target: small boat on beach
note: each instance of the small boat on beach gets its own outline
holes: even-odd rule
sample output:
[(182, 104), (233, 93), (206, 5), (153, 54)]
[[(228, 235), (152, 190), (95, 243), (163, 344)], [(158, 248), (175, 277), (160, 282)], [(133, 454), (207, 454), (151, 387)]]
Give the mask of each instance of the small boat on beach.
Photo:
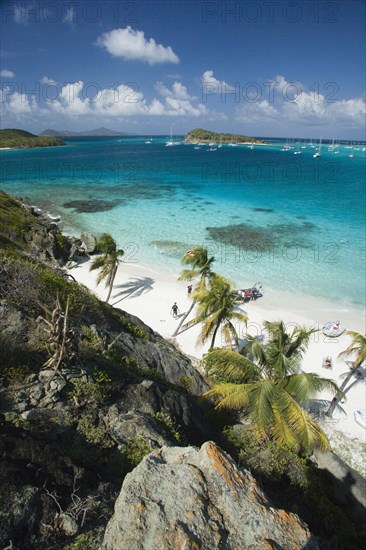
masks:
[(242, 302), (247, 302), (253, 300), (255, 300), (263, 296), (262, 291), (261, 293), (262, 285), (259, 281), (258, 283), (256, 283), (250, 288), (241, 289), (236, 291), (235, 294), (238, 298), (242, 300)]
[(338, 337), (342, 335), (345, 332), (346, 328), (345, 326), (341, 325), (339, 321), (335, 321), (337, 322), (328, 322), (323, 326), (322, 330), (323, 334), (324, 334), (329, 337)]
[(355, 410), (354, 413), (354, 418), (356, 423), (357, 423), (365, 429), (366, 429), (366, 411), (365, 409), (361, 409), (359, 410)]

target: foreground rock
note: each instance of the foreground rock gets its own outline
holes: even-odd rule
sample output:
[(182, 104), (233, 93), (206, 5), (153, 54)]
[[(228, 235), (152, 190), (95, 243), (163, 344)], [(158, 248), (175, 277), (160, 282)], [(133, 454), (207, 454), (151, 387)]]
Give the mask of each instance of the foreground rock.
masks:
[(207, 442), (199, 450), (194, 448), (163, 448), (150, 454), (126, 477), (115, 506), (115, 513), (106, 528), (102, 550), (115, 550), (124, 548), (130, 550), (174, 549), (185, 550), (196, 549), (207, 550), (220, 549), (233, 550), (278, 548), (295, 550), (299, 549), (316, 550), (318, 545), (306, 526), (296, 515), (271, 507), (249, 472), (239, 470), (231, 458), (212, 442)]

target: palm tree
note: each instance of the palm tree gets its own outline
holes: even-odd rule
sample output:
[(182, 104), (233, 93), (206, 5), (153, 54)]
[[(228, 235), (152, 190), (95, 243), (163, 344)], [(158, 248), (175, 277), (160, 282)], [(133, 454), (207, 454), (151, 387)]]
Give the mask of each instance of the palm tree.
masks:
[(324, 379), (313, 373), (300, 372), (300, 363), (314, 329), (309, 330), (303, 327), (297, 327), (289, 335), (283, 322), (266, 322), (263, 325), (268, 335), (268, 342), (265, 347), (258, 339), (248, 335), (243, 355), (230, 350), (216, 349), (209, 352), (206, 359), (208, 371), (214, 382), (213, 387), (204, 395), (213, 396), (217, 400), (216, 409), (224, 408), (242, 411), (249, 420), (254, 431), (265, 440), (272, 439), (295, 449), (308, 451), (317, 448), (328, 451), (330, 447), (324, 432), (301, 406), (320, 390), (325, 389), (338, 393), (340, 388), (331, 380)]
[(215, 259), (213, 256), (209, 258), (207, 248), (203, 247), (195, 247), (185, 253), (181, 261), (183, 265), (190, 265), (191, 269), (184, 269), (178, 279), (184, 281), (189, 281), (195, 277), (200, 277), (191, 295), (192, 303), (188, 311), (182, 318), (175, 331), (172, 336), (178, 335), (182, 325), (193, 309), (197, 302), (197, 298), (206, 287), (207, 281), (212, 275), (211, 266)]
[(103, 280), (105, 280), (105, 287), (109, 289), (106, 300), (107, 304), (110, 298), (120, 259), (118, 259), (124, 255), (124, 251), (117, 248), (116, 242), (110, 234), (103, 233), (97, 241), (96, 247), (96, 251), (101, 253), (101, 255), (94, 259), (90, 267), (90, 270), (101, 269), (97, 277), (97, 285)]
[(244, 313), (237, 311), (237, 305), (238, 297), (234, 295), (234, 289), (228, 280), (217, 274), (212, 274), (209, 283), (209, 288), (204, 290), (196, 297), (199, 304), (197, 314), (195, 318), (186, 325), (188, 326), (202, 322), (202, 330), (198, 340), (198, 344), (203, 344), (212, 336), (210, 348), (214, 347), (215, 341), (219, 328), (222, 327), (222, 333), (226, 343), (232, 346), (232, 340), (239, 347), (238, 335), (233, 321), (247, 323), (248, 318)]
[(352, 383), (347, 387), (348, 382), (355, 373), (355, 372), (366, 360), (366, 335), (363, 335), (355, 331), (346, 331), (346, 334), (352, 337), (352, 341), (346, 349), (337, 356), (341, 358), (349, 356), (355, 356), (352, 366), (349, 371), (349, 372), (343, 381), (340, 387), (342, 394), (332, 400), (329, 408), (325, 414), (331, 418), (340, 401), (344, 396), (358, 380)]

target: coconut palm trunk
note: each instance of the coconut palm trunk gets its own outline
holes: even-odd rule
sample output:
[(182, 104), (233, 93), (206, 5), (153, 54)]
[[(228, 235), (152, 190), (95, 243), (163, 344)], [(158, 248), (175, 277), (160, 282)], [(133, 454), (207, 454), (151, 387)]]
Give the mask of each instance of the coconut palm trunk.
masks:
[(347, 387), (347, 385), (349, 381), (355, 373), (356, 368), (352, 367), (340, 387), (342, 394), (338, 395), (338, 397), (334, 397), (328, 409), (325, 414), (329, 417), (333, 416), (335, 410), (344, 396), (351, 388), (356, 382), (357, 384), (357, 379), (352, 385), (351, 383), (349, 387)]
[(108, 290), (108, 294), (106, 300), (108, 303), (112, 292), (114, 282), (120, 261), (119, 258), (124, 255), (124, 251), (117, 248), (116, 242), (111, 235), (104, 233), (97, 241), (96, 249), (101, 255), (93, 260), (90, 266), (90, 270), (94, 270), (98, 269), (100, 270), (97, 277), (97, 286), (102, 280), (106, 281), (105, 285)]
[[(196, 300), (193, 300), (190, 307), (186, 313), (183, 316), (178, 325), (176, 329), (172, 335), (174, 337), (178, 335), (183, 324), (190, 314), (194, 308), (197, 302)], [(189, 328), (191, 327), (188, 327), (184, 330), (181, 331), (183, 332)]]
[(106, 300), (107, 304), (108, 303), (111, 296), (112, 291), (114, 283), (115, 278), (117, 273), (118, 266), (117, 264), (111, 273), (111, 275), (108, 281), (108, 294)]
[[(179, 278), (181, 280), (189, 281), (198, 276), (201, 277), (195, 288), (194, 292), (202, 291), (206, 286), (206, 282), (214, 274), (211, 270), (211, 266), (214, 261), (214, 257), (209, 257), (207, 249), (203, 247), (197, 247), (190, 250), (182, 257), (182, 264), (191, 266), (191, 268), (183, 270)], [(191, 324), (181, 331), (182, 326), (196, 305), (198, 300), (194, 297), (191, 305), (186, 313), (184, 314), (172, 336), (175, 337), (181, 332), (183, 332), (194, 325)]]
[(340, 387), (342, 394), (340, 394), (336, 397), (334, 397), (328, 409), (325, 414), (329, 417), (332, 417), (333, 413), (343, 397), (358, 380), (346, 387), (351, 378), (364, 361), (366, 361), (366, 336), (355, 331), (347, 331), (346, 334), (352, 337), (352, 340), (350, 344), (344, 351), (340, 353), (338, 357), (343, 357), (351, 355), (356, 355), (352, 367)]
[(219, 324), (215, 329), (213, 333), (212, 339), (211, 341), (210, 348), (214, 348), (215, 341), (219, 327)]

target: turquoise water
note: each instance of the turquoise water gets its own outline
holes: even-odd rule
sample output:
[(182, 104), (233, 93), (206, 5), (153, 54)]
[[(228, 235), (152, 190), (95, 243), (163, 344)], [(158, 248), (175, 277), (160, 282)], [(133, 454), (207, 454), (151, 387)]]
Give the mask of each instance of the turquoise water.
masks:
[(320, 158), (313, 158), (316, 149), (304, 140), (293, 143), (290, 149), (284, 149), (284, 143), (276, 140), (265, 146), (222, 146), (210, 151), (208, 146), (198, 147), (188, 143), (166, 148), (166, 138), (154, 137), (149, 144), (146, 137), (123, 138), (66, 138), (66, 147), (1, 152), (1, 187), (10, 194), (22, 197), (54, 214), (61, 215), (65, 232), (79, 234), (82, 229), (96, 233), (109, 231), (126, 252), (126, 261), (159, 266), (173, 273), (179, 273), (181, 256), (189, 248), (198, 244), (207, 246), (216, 259), (215, 270), (231, 278), (238, 286), (247, 286), (261, 280), (264, 288), (280, 289), (360, 305), (365, 303), (365, 168), (366, 150), (364, 144), (348, 146), (340, 145), (331, 151), (323, 144)]

